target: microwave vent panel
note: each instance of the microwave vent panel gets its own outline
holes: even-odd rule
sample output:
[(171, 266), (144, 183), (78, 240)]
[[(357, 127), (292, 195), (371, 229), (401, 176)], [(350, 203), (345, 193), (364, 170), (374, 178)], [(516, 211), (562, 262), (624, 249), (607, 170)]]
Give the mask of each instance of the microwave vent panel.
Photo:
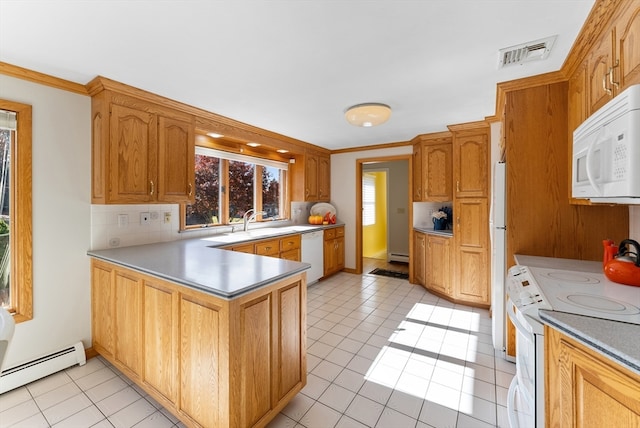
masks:
[(512, 65), (521, 65), (527, 62), (543, 60), (547, 58), (555, 41), (558, 36), (553, 36), (537, 40), (506, 48), (499, 49), (500, 59), (498, 68), (503, 68)]

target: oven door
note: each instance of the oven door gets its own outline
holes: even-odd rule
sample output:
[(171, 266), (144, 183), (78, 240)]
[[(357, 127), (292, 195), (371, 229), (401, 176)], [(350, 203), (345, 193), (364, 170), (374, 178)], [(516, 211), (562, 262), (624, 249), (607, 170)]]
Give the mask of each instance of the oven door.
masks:
[(521, 312), (516, 313), (513, 304), (510, 300), (507, 305), (507, 313), (516, 329), (516, 374), (509, 388), (507, 407), (510, 426), (514, 428), (534, 427), (536, 423), (535, 413), (536, 409), (536, 336)]

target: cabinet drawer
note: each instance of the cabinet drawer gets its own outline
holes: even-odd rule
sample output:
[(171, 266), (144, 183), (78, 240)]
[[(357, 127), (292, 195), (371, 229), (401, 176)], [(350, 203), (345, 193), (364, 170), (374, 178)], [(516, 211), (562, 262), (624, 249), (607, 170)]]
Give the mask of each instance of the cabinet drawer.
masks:
[(335, 236), (336, 238), (343, 237), (345, 234), (344, 227), (340, 227), (333, 229), (335, 232)]
[(280, 253), (280, 258), (283, 259), (295, 261), (300, 261), (301, 259), (300, 253), (300, 249), (291, 249), (293, 250), (285, 251)]
[(324, 240), (326, 241), (335, 239), (336, 235), (336, 229), (334, 228), (330, 228), (332, 229), (326, 229), (324, 232)]
[(233, 251), (247, 253), (253, 254), (254, 252), (254, 245), (250, 243), (249, 244), (237, 245), (230, 247), (225, 247), (225, 249), (230, 249)]
[(255, 254), (259, 255), (274, 256), (278, 256), (280, 252), (279, 240), (276, 239), (272, 240), (268, 240), (259, 242), (255, 244)]
[(279, 247), (281, 252), (286, 252), (292, 250), (299, 249), (301, 246), (301, 235), (294, 235), (288, 236), (280, 239), (280, 247)]

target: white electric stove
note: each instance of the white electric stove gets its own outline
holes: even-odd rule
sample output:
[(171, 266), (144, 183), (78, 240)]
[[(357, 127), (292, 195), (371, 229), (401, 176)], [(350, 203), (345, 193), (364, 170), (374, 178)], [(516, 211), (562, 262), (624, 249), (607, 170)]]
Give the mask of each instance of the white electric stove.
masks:
[[(544, 328), (538, 314), (539, 308), (640, 325), (640, 287), (618, 284), (608, 280), (601, 271), (599, 263), (554, 259), (547, 259), (526, 257), (533, 261), (542, 262), (548, 261), (547, 267), (516, 265), (509, 269), (506, 285), (508, 296), (507, 313), (516, 329), (516, 374), (509, 388), (507, 407), (509, 423), (512, 428), (543, 428), (545, 424), (544, 385)], [(554, 266), (554, 264), (586, 267), (582, 270), (570, 270)]]
[(519, 310), (530, 316), (537, 318), (537, 309), (546, 309), (640, 325), (640, 287), (625, 285), (609, 281), (602, 272), (571, 271), (538, 267), (530, 267), (517, 265), (510, 269), (509, 274), (511, 279), (509, 292), (512, 301)]

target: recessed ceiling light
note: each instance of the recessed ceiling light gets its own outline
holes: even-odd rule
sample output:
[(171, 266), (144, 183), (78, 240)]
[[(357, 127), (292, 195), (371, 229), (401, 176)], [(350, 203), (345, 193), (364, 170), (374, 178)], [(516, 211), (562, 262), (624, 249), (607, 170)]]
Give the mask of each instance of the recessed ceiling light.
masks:
[(246, 144), (249, 146), (252, 147), (259, 147), (261, 144), (253, 142), (250, 142)]
[(370, 127), (382, 124), (388, 120), (391, 114), (391, 109), (388, 105), (380, 103), (363, 103), (348, 108), (345, 113), (346, 120), (351, 124), (355, 126), (366, 127)]
[(277, 152), (280, 153), (288, 153), (289, 151), (285, 149), (278, 149)]
[(224, 136), (221, 134), (216, 133), (212, 132), (205, 134), (213, 138), (220, 138)]

